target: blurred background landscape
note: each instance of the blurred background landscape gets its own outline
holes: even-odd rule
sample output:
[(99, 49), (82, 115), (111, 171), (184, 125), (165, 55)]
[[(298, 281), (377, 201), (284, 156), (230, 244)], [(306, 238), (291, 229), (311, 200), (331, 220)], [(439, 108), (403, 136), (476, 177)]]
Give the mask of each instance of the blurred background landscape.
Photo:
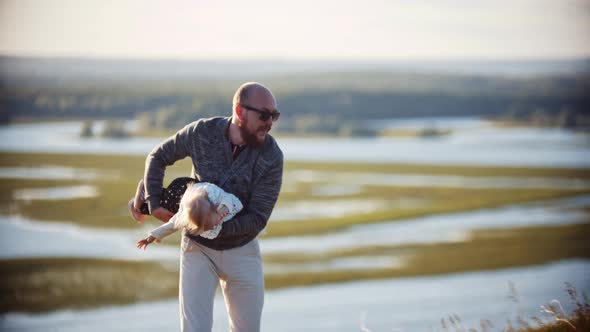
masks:
[[(441, 2), (373, 1), (340, 5), (331, 2), (276, 5), (271, 2), (235, 3), (141, 2), (0, 1), (0, 201), (1, 329), (8, 331), (91, 331), (178, 330), (178, 234), (141, 252), (134, 247), (137, 240), (159, 223), (153, 218), (140, 225), (129, 217), (126, 205), (142, 175), (145, 157), (154, 146), (189, 122), (205, 117), (230, 115), (233, 92), (244, 81), (259, 81), (269, 86), (276, 95), (281, 118), (271, 129), (286, 157), (283, 185), (279, 201), (260, 240), (267, 288), (262, 331), (404, 331), (443, 330), (448, 319), (462, 326), (502, 331), (508, 322), (517, 328), (555, 320), (538, 312), (541, 305), (558, 298), (568, 315), (576, 309), (565, 288), (573, 286), (579, 294), (590, 291), (590, 32), (590, 7), (586, 1), (483, 1), (476, 4), (458, 0)], [(228, 331), (223, 299), (219, 293), (215, 301), (215, 331)], [(168, 169), (165, 182), (190, 173), (190, 160), (183, 160)]]

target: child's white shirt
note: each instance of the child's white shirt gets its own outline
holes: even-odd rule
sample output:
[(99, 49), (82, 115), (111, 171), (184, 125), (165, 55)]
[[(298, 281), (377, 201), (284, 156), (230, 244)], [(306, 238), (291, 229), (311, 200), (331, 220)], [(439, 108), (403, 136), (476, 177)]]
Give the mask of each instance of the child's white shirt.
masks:
[[(201, 182), (199, 183), (194, 183), (192, 189), (196, 189), (198, 187), (203, 187), (207, 192), (209, 200), (215, 205), (217, 206), (217, 211), (221, 210), (225, 205), (230, 213), (224, 217), (222, 221), (225, 222), (231, 219), (243, 208), (243, 206), (239, 199), (234, 195), (226, 192), (217, 186), (217, 185), (205, 182)], [(185, 227), (189, 222), (185, 213), (184, 210), (183, 204), (180, 204), (178, 212), (166, 223), (149, 232), (149, 234), (159, 240)], [(216, 238), (222, 228), (222, 224), (218, 224), (214, 229), (200, 233), (199, 236), (210, 239)]]

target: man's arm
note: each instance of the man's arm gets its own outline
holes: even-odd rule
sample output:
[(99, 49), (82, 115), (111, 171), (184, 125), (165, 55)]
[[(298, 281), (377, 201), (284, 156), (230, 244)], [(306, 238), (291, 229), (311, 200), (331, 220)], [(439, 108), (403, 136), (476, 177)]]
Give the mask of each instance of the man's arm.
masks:
[(282, 155), (277, 160), (261, 178), (260, 182), (253, 189), (250, 201), (248, 205), (245, 209), (245, 213), (224, 223), (221, 231), (220, 236), (227, 237), (245, 235), (256, 235), (266, 227), (267, 223), (278, 197), (282, 183), (283, 165), (283, 160)]
[[(152, 152), (146, 157), (144, 179), (146, 190), (146, 198), (150, 212), (153, 216), (161, 220), (158, 213), (153, 213), (159, 208), (163, 185), (163, 181), (166, 167), (173, 164), (177, 161), (183, 159), (191, 154), (193, 143), (196, 139), (196, 124), (193, 123), (186, 126), (152, 150)], [(165, 221), (171, 217), (174, 213), (170, 212)]]

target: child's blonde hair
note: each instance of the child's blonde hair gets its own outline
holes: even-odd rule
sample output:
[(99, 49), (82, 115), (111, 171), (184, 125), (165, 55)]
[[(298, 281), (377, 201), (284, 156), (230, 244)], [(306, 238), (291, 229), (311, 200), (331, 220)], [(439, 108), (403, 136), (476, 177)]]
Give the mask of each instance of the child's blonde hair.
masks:
[(203, 187), (192, 186), (190, 183), (180, 202), (185, 211), (184, 220), (185, 218), (185, 228), (188, 233), (195, 235), (203, 231), (206, 223), (208, 221), (212, 218), (212, 215), (216, 208), (209, 198), (207, 190)]

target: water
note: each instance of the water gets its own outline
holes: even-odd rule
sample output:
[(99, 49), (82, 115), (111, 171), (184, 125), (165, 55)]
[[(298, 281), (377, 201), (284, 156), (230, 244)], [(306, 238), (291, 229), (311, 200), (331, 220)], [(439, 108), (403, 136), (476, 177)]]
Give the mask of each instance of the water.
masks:
[(402, 257), (380, 256), (364, 256), (343, 258), (339, 258), (328, 261), (320, 262), (293, 263), (283, 264), (264, 263), (264, 269), (265, 273), (273, 274), (277, 274), (305, 272), (324, 272), (332, 270), (362, 270), (371, 269), (394, 268), (401, 268), (404, 264), (404, 260)]
[(540, 225), (558, 225), (582, 223), (587, 222), (587, 214), (577, 209), (590, 205), (590, 196), (582, 196), (574, 198), (511, 206), (493, 209), (485, 209), (467, 212), (432, 215), (413, 219), (354, 226), (341, 231), (336, 231), (329, 234), (310, 236), (299, 236), (263, 239), (260, 243), (263, 253), (317, 253), (350, 248), (352, 243), (355, 247), (389, 245), (424, 244), (442, 242), (456, 242), (466, 240), (470, 232), (479, 229), (504, 229)]
[[(476, 121), (477, 125), (460, 126), (452, 123), (447, 124), (456, 130), (449, 136), (433, 139), (426, 139), (413, 137), (397, 138), (277, 138), (287, 160), (300, 161), (342, 161), (391, 162), (437, 164), (492, 165), (526, 166), (537, 167), (590, 167), (590, 135), (559, 129), (501, 128), (471, 119), (465, 121)], [(111, 139), (98, 137), (87, 139), (78, 138), (82, 122), (22, 124), (0, 127), (0, 151), (67, 153), (113, 154), (147, 155), (162, 139), (158, 138), (145, 138)], [(443, 128), (447, 123), (461, 121), (457, 119), (446, 120), (440, 118), (437, 123)]]
[(325, 172), (305, 170), (287, 172), (284, 176), (287, 182), (298, 182), (314, 184), (337, 183), (347, 183), (351, 188), (346, 191), (345, 187), (343, 193), (352, 192), (364, 185), (386, 186), (425, 187), (470, 188), (508, 189), (512, 188), (517, 189), (576, 189), (580, 190), (590, 188), (590, 181), (579, 179), (519, 177), (495, 176), (488, 177), (418, 174), (365, 173), (361, 172)]
[[(467, 237), (470, 231), (487, 228), (505, 229), (537, 225), (561, 225), (587, 222), (587, 215), (576, 208), (590, 205), (590, 196), (586, 195), (573, 198), (521, 205), (459, 213), (441, 214), (412, 219), (357, 226), (323, 235), (273, 238), (262, 238), (260, 242), (262, 254), (283, 253), (320, 253), (326, 251), (350, 248), (352, 243), (357, 247), (379, 245), (396, 245), (462, 241)], [(162, 245), (152, 245), (145, 251), (135, 248), (136, 241), (145, 236), (149, 230), (157, 225), (155, 222), (147, 222), (132, 230), (112, 230), (88, 228), (66, 223), (33, 221), (19, 216), (0, 216), (0, 258), (31, 257), (91, 257), (129, 259), (159, 259), (178, 260), (178, 247)], [(164, 239), (166, 243), (170, 244), (171, 239)]]
[(524, 139), (497, 139), (497, 135), (503, 135), (500, 129), (496, 135), (487, 135), (475, 134), (471, 137), (461, 136), (428, 140), (416, 138), (385, 138), (371, 139), (367, 138), (347, 139), (328, 138), (322, 139), (305, 138), (291, 139), (283, 139), (279, 141), (287, 160), (307, 161), (378, 162), (416, 163), (421, 164), (518, 166), (539, 167), (590, 167), (589, 144), (586, 136), (572, 136), (564, 140), (554, 141), (549, 140), (548, 144), (543, 145), (543, 138), (544, 132), (539, 132)]
[[(556, 297), (568, 304), (562, 282), (571, 281), (581, 290), (590, 291), (590, 260), (578, 260), (533, 267), (429, 277), (356, 282), (279, 290), (267, 292), (263, 317), (263, 331), (360, 331), (362, 317), (366, 315), (365, 324), (372, 331), (421, 331), (440, 328), (440, 319), (456, 312), (472, 328), (483, 318), (492, 319), (499, 328), (507, 318), (514, 318), (517, 308), (506, 298), (509, 281), (513, 281), (523, 298), (521, 304), (526, 316), (538, 315), (538, 306)], [(439, 164), (590, 167), (590, 136), (563, 130), (495, 128), (478, 119), (435, 120), (437, 129), (454, 129), (450, 136), (434, 139), (407, 138), (351, 139), (278, 138), (287, 160), (328, 161), (401, 162)], [(462, 241), (474, 230), (484, 228), (509, 228), (536, 225), (561, 225), (586, 222), (587, 215), (576, 209), (590, 205), (590, 195), (576, 198), (468, 212), (439, 215), (353, 227), (321, 236), (304, 236), (275, 239), (263, 237), (260, 242), (263, 254), (297, 252), (318, 253), (357, 246), (388, 245)], [(178, 246), (152, 245), (145, 252), (134, 247), (155, 223), (140, 226), (133, 230), (114, 230), (92, 229), (66, 223), (40, 222), (16, 216), (0, 216), (0, 258), (71, 257), (90, 257), (135, 260), (155, 260), (178, 261)], [(125, 331), (133, 330), (158, 331), (179, 330), (177, 299), (87, 310), (66, 310), (37, 315), (10, 313), (0, 317), (0, 331)], [(78, 138), (81, 122), (15, 125), (0, 127), (0, 151), (145, 155), (162, 140), (157, 138), (106, 139), (100, 138), (82, 139)], [(489, 188), (561, 188), (566, 187), (589, 188), (586, 181), (559, 179), (473, 178), (423, 175), (319, 173), (285, 175), (287, 188), (291, 177), (304, 182), (307, 175), (311, 175), (314, 193), (327, 196), (343, 196), (358, 193), (364, 185), (376, 183), (390, 185), (432, 185)], [(50, 165), (44, 166), (0, 168), (0, 177), (14, 177), (30, 179), (89, 179), (118, 175), (91, 169), (82, 170)], [(375, 257), (346, 258), (300, 264), (289, 267), (298, 271), (318, 271), (345, 269), (366, 269), (402, 265), (403, 257)], [(228, 331), (227, 320), (222, 297), (215, 298), (215, 331)], [(286, 205), (275, 210), (273, 217), (280, 220), (282, 214), (297, 213), (297, 206)], [(326, 211), (340, 211), (348, 201), (339, 198)], [(24, 191), (30, 199), (47, 197), (49, 188), (40, 192)], [(425, 123), (385, 124), (402, 128), (420, 128), (426, 124)], [(264, 265), (268, 272), (290, 271), (284, 267), (269, 265)], [(61, 190), (59, 195), (81, 195), (79, 191)], [(329, 183), (344, 179), (345, 185)], [(425, 204), (418, 201), (400, 204)]]
[(271, 218), (272, 222), (278, 222), (292, 220), (312, 219), (321, 218), (335, 218), (353, 214), (363, 213), (384, 210), (388, 210), (391, 206), (388, 201), (384, 200), (354, 199), (346, 200), (309, 201), (298, 201), (291, 203), (280, 204), (273, 210)]
[(399, 129), (420, 131), (421, 130), (435, 128), (441, 130), (479, 130), (491, 127), (493, 123), (489, 121), (475, 117), (421, 117), (423, 118), (392, 119), (366, 120), (365, 125), (369, 128), (378, 130), (393, 129)]
[(13, 198), (16, 200), (32, 201), (33, 200), (64, 200), (82, 198), (87, 198), (96, 197), (100, 194), (96, 187), (87, 185), (81, 185), (79, 186), (69, 186), (46, 188), (26, 189), (18, 189), (13, 192)]
[[(61, 122), (18, 124), (0, 127), (0, 151), (21, 152), (69, 153), (110, 154), (127, 154), (144, 155), (163, 140), (158, 138), (138, 138), (134, 137), (123, 139), (95, 137), (82, 139), (79, 135), (82, 127), (82, 121), (73, 121), (71, 122)], [(98, 120), (95, 124), (95, 132), (100, 132), (105, 123)], [(128, 120), (125, 124), (128, 129), (132, 129), (134, 123)]]
[[(453, 313), (460, 316), (466, 328), (478, 328), (480, 319), (489, 319), (494, 323), (496, 331), (501, 331), (507, 319), (514, 321), (520, 308), (524, 318), (540, 316), (539, 307), (553, 299), (558, 299), (569, 313), (573, 309), (564, 290), (564, 282), (570, 282), (581, 292), (590, 292), (590, 260), (570, 260), (546, 265), (486, 272), (478, 272), (429, 277), (406, 278), (378, 281), (366, 281), (279, 290), (266, 292), (261, 331), (336, 331), (340, 332), (359, 331), (364, 317), (364, 325), (372, 331), (419, 331), (442, 330), (440, 320)], [(113, 306), (89, 310), (67, 310), (37, 315), (13, 313), (5, 314), (0, 321), (1, 331), (88, 331), (179, 331), (178, 302), (174, 300), (119, 306)], [(228, 325), (222, 297), (217, 295), (215, 302), (213, 331), (228, 331)], [(519, 295), (519, 304), (508, 299), (510, 281), (514, 284)]]
[(153, 245), (144, 251), (136, 248), (136, 242), (146, 236), (151, 227), (156, 227), (155, 223), (132, 230), (86, 228), (72, 224), (60, 222), (35, 221), (18, 216), (0, 216), (0, 258), (4, 259), (17, 258), (58, 257), (83, 257), (137, 260), (151, 260), (168, 259), (177, 260), (179, 256), (179, 251), (178, 247), (158, 245)]
[(22, 179), (45, 180), (91, 180), (100, 178), (103, 179), (115, 179), (120, 175), (112, 171), (108, 172), (103, 170), (93, 169), (74, 168), (68, 167), (48, 165), (39, 165), (34, 167), (0, 167), (0, 178), (7, 179)]

